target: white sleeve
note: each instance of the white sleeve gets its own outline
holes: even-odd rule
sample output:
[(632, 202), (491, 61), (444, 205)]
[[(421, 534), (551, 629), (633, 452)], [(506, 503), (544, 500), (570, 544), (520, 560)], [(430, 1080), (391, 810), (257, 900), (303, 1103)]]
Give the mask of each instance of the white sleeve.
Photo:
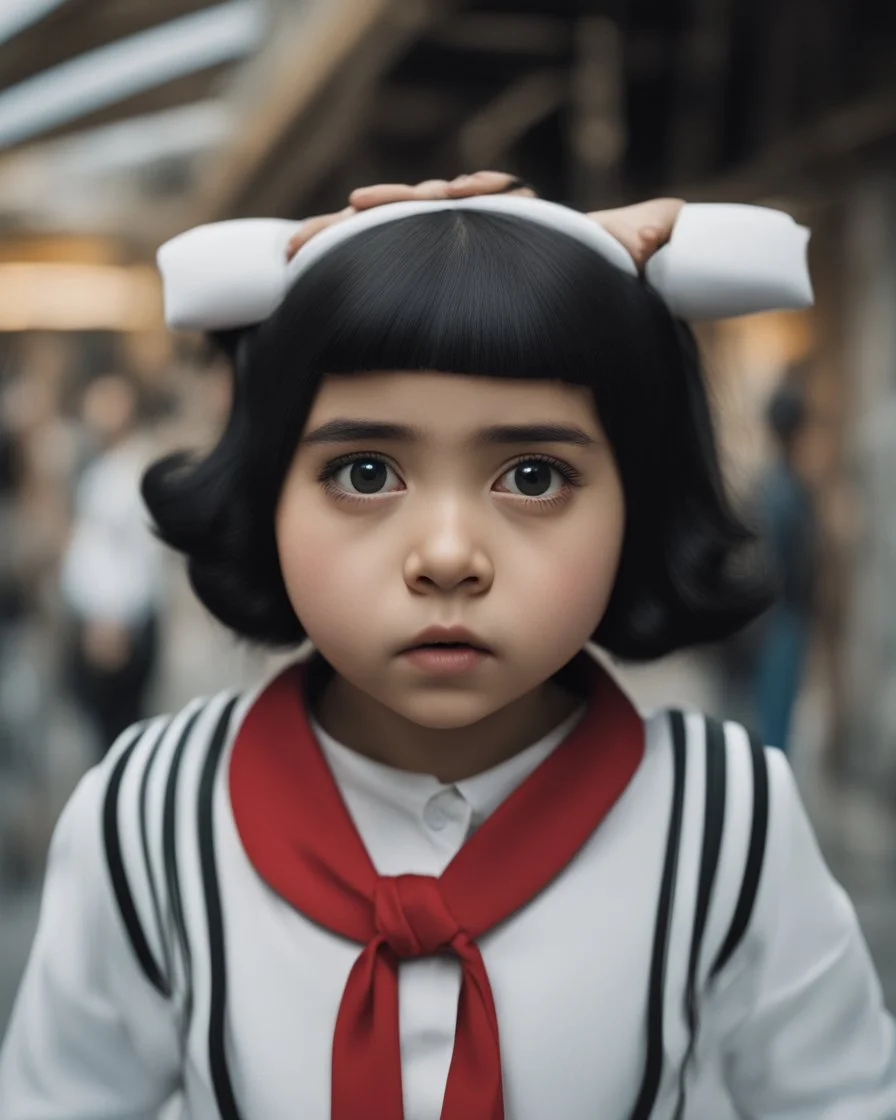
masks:
[(144, 978), (116, 907), (104, 856), (102, 821), (104, 795), (113, 755), (82, 778), (58, 821), (51, 844), (38, 928), (0, 1056), (0, 1118), (15, 1120), (150, 1120), (178, 1085), (180, 1074), (180, 1045), (175, 1015), (167, 1000)]
[(739, 1007), (723, 1045), (726, 1080), (734, 1102), (744, 1120), (892, 1120), (896, 1117), (896, 1029), (883, 1004), (881, 988), (849, 898), (828, 871), (803, 808), (790, 768), (782, 752), (768, 749), (769, 787), (769, 824), (764, 869), (750, 931), (729, 968), (738, 976), (727, 993)]
[(647, 260), (645, 276), (676, 316), (694, 321), (744, 315), (763, 311), (811, 307), (814, 299), (807, 258), (810, 230), (797, 224), (789, 214), (766, 207), (725, 203), (686, 203), (675, 221), (670, 240)]

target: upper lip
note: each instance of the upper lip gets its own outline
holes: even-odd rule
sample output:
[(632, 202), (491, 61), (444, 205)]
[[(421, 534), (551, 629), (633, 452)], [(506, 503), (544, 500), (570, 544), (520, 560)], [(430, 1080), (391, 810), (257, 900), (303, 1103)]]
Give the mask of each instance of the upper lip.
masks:
[(420, 632), (404, 649), (403, 652), (417, 647), (424, 644), (440, 642), (449, 643), (464, 643), (486, 652), (490, 652), (489, 648), (476, 634), (462, 626), (431, 626)]

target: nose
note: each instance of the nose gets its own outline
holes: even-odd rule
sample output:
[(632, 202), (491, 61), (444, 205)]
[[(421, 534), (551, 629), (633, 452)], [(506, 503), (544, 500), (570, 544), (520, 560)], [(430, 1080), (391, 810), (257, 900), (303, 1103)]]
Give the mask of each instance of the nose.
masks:
[(423, 592), (435, 589), (446, 591), (462, 587), (473, 593), (481, 593), (491, 586), (494, 576), (493, 562), (484, 541), (484, 532), (476, 528), (474, 518), (460, 508), (460, 503), (452, 502), (437, 503), (431, 502), (425, 514), (416, 515), (413, 539), (405, 560), (405, 581), (412, 590)]

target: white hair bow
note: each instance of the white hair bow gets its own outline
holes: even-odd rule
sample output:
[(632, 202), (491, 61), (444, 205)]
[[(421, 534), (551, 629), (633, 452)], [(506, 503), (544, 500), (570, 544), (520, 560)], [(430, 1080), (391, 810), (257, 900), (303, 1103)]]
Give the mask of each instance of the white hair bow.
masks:
[[(371, 208), (316, 234), (287, 262), (287, 243), (302, 223), (276, 219), (238, 219), (195, 227), (164, 243), (156, 258), (163, 278), (165, 317), (169, 327), (213, 331), (250, 326), (264, 320), (279, 306), (294, 281), (334, 246), (364, 230), (401, 218), (444, 209), (467, 209), (513, 215), (565, 233), (586, 244), (631, 276), (638, 272), (629, 252), (597, 222), (574, 210), (544, 200), (504, 195), (485, 195), (453, 200), (399, 202)], [(755, 312), (812, 306), (813, 294), (807, 264), (809, 231), (780, 210), (737, 204), (687, 204), (680, 211), (669, 242), (648, 259), (645, 277), (677, 317), (694, 321), (743, 315)]]

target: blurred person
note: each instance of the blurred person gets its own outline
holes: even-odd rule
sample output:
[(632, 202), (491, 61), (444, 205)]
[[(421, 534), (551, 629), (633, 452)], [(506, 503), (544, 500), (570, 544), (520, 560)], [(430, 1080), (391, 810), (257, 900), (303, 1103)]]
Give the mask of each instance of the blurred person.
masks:
[[(0, 409), (0, 542), (4, 542), (0, 552), (0, 674), (1, 678), (10, 633), (25, 613), (25, 596), (20, 574), (14, 559), (14, 552), (11, 544), (15, 530), (15, 510), (20, 497), (21, 479), (21, 454), (2, 409)], [(3, 736), (3, 714), (0, 710), (0, 744)], [(4, 753), (0, 745), (0, 757)]]
[[(236, 392), (225, 432), (207, 455), (168, 458), (150, 468), (142, 490), (164, 540), (187, 557), (195, 593), (232, 632), (275, 649), (305, 646), (308, 656), (247, 693), (225, 691), (127, 731), (79, 786), (56, 830), (37, 936), (0, 1058), (0, 1114), (6, 1120), (148, 1117), (179, 1087), (183, 1116), (517, 1120), (666, 1116), (891, 1120), (896, 1114), (895, 1033), (852, 908), (822, 861), (785, 756), (700, 713), (638, 713), (594, 651), (644, 661), (734, 632), (766, 605), (765, 583), (737, 561), (753, 538), (727, 501), (690, 317), (739, 314), (808, 300), (804, 232), (775, 212), (664, 201), (646, 209), (672, 251), (635, 260), (599, 220), (529, 198), (479, 198), (446, 183), (398, 192), (411, 209), (388, 205), (325, 227), (289, 258), (286, 223), (229, 222), (190, 231), (162, 254), (169, 324), (228, 333)], [(750, 262), (730, 249), (750, 240)]]
[[(0, 720), (6, 730), (9, 774), (6, 786), (19, 781), (18, 809), (31, 820), (37, 812), (35, 802), (46, 781), (47, 745), (54, 707), (46, 701), (57, 692), (59, 633), (58, 571), (71, 519), (71, 484), (83, 446), (79, 426), (63, 415), (59, 353), (55, 346), (22, 346), (17, 371), (0, 392), (0, 422), (11, 475), (2, 506), (1, 568), (7, 587), (6, 655), (0, 661)], [(37, 844), (35, 859), (44, 858)]]
[(9, 691), (7, 687), (16, 643), (17, 632), (26, 614), (27, 602), (25, 587), (13, 544), (17, 526), (17, 508), (21, 498), (22, 473), (20, 448), (6, 417), (4, 409), (0, 406), (0, 765), (13, 761), (14, 752), (13, 722), (9, 717)]
[[(159, 704), (169, 710), (178, 708), (195, 695), (218, 690), (223, 686), (244, 687), (257, 680), (270, 662), (269, 654), (259, 648), (240, 641), (206, 610), (193, 592), (186, 571), (172, 552), (166, 556), (166, 603), (158, 670), (154, 694)], [(220, 438), (225, 427), (232, 400), (231, 369), (221, 349), (207, 341), (201, 350), (177, 369), (178, 405), (152, 430), (160, 455), (190, 445), (199, 453), (210, 450)]]
[(799, 467), (801, 440), (806, 430), (807, 412), (804, 393), (798, 384), (786, 379), (773, 394), (767, 406), (766, 421), (775, 445), (775, 459), (761, 479), (757, 492), (757, 509), (776, 581), (777, 597), (768, 614), (759, 622), (754, 679), (756, 709), (764, 741), (785, 751), (789, 749), (793, 714), (803, 680), (812, 631), (818, 561), (818, 525), (812, 493), (802, 475)]
[(140, 718), (157, 662), (159, 615), (163, 592), (161, 550), (148, 525), (139, 497), (139, 480), (154, 450), (139, 424), (139, 395), (133, 382), (118, 373), (97, 377), (85, 390), (82, 405), (83, 421), (94, 443), (95, 456), (83, 471), (76, 487), (74, 521), (71, 537), (63, 559), (60, 583), (63, 600), (70, 617), (68, 675), (73, 694), (93, 724), (103, 752), (125, 728)]
[(26, 595), (12, 545), (15, 531), (15, 516), (21, 482), (21, 465), (19, 451), (2, 408), (0, 408), (0, 890), (7, 883), (20, 881), (26, 868), (23, 860), (18, 817), (20, 800), (21, 772), (26, 753), (16, 702), (20, 683), (16, 673), (19, 630), (26, 613)]
[(0, 412), (16, 461), (17, 484), (12, 500), (13, 529), (9, 538), (9, 560), (18, 572), (25, 599), (25, 606), (35, 622), (51, 620), (55, 611), (59, 562), (71, 524), (71, 485), (85, 451), (82, 427), (63, 414), (60, 382), (39, 367), (22, 369), (6, 387), (0, 399)]

